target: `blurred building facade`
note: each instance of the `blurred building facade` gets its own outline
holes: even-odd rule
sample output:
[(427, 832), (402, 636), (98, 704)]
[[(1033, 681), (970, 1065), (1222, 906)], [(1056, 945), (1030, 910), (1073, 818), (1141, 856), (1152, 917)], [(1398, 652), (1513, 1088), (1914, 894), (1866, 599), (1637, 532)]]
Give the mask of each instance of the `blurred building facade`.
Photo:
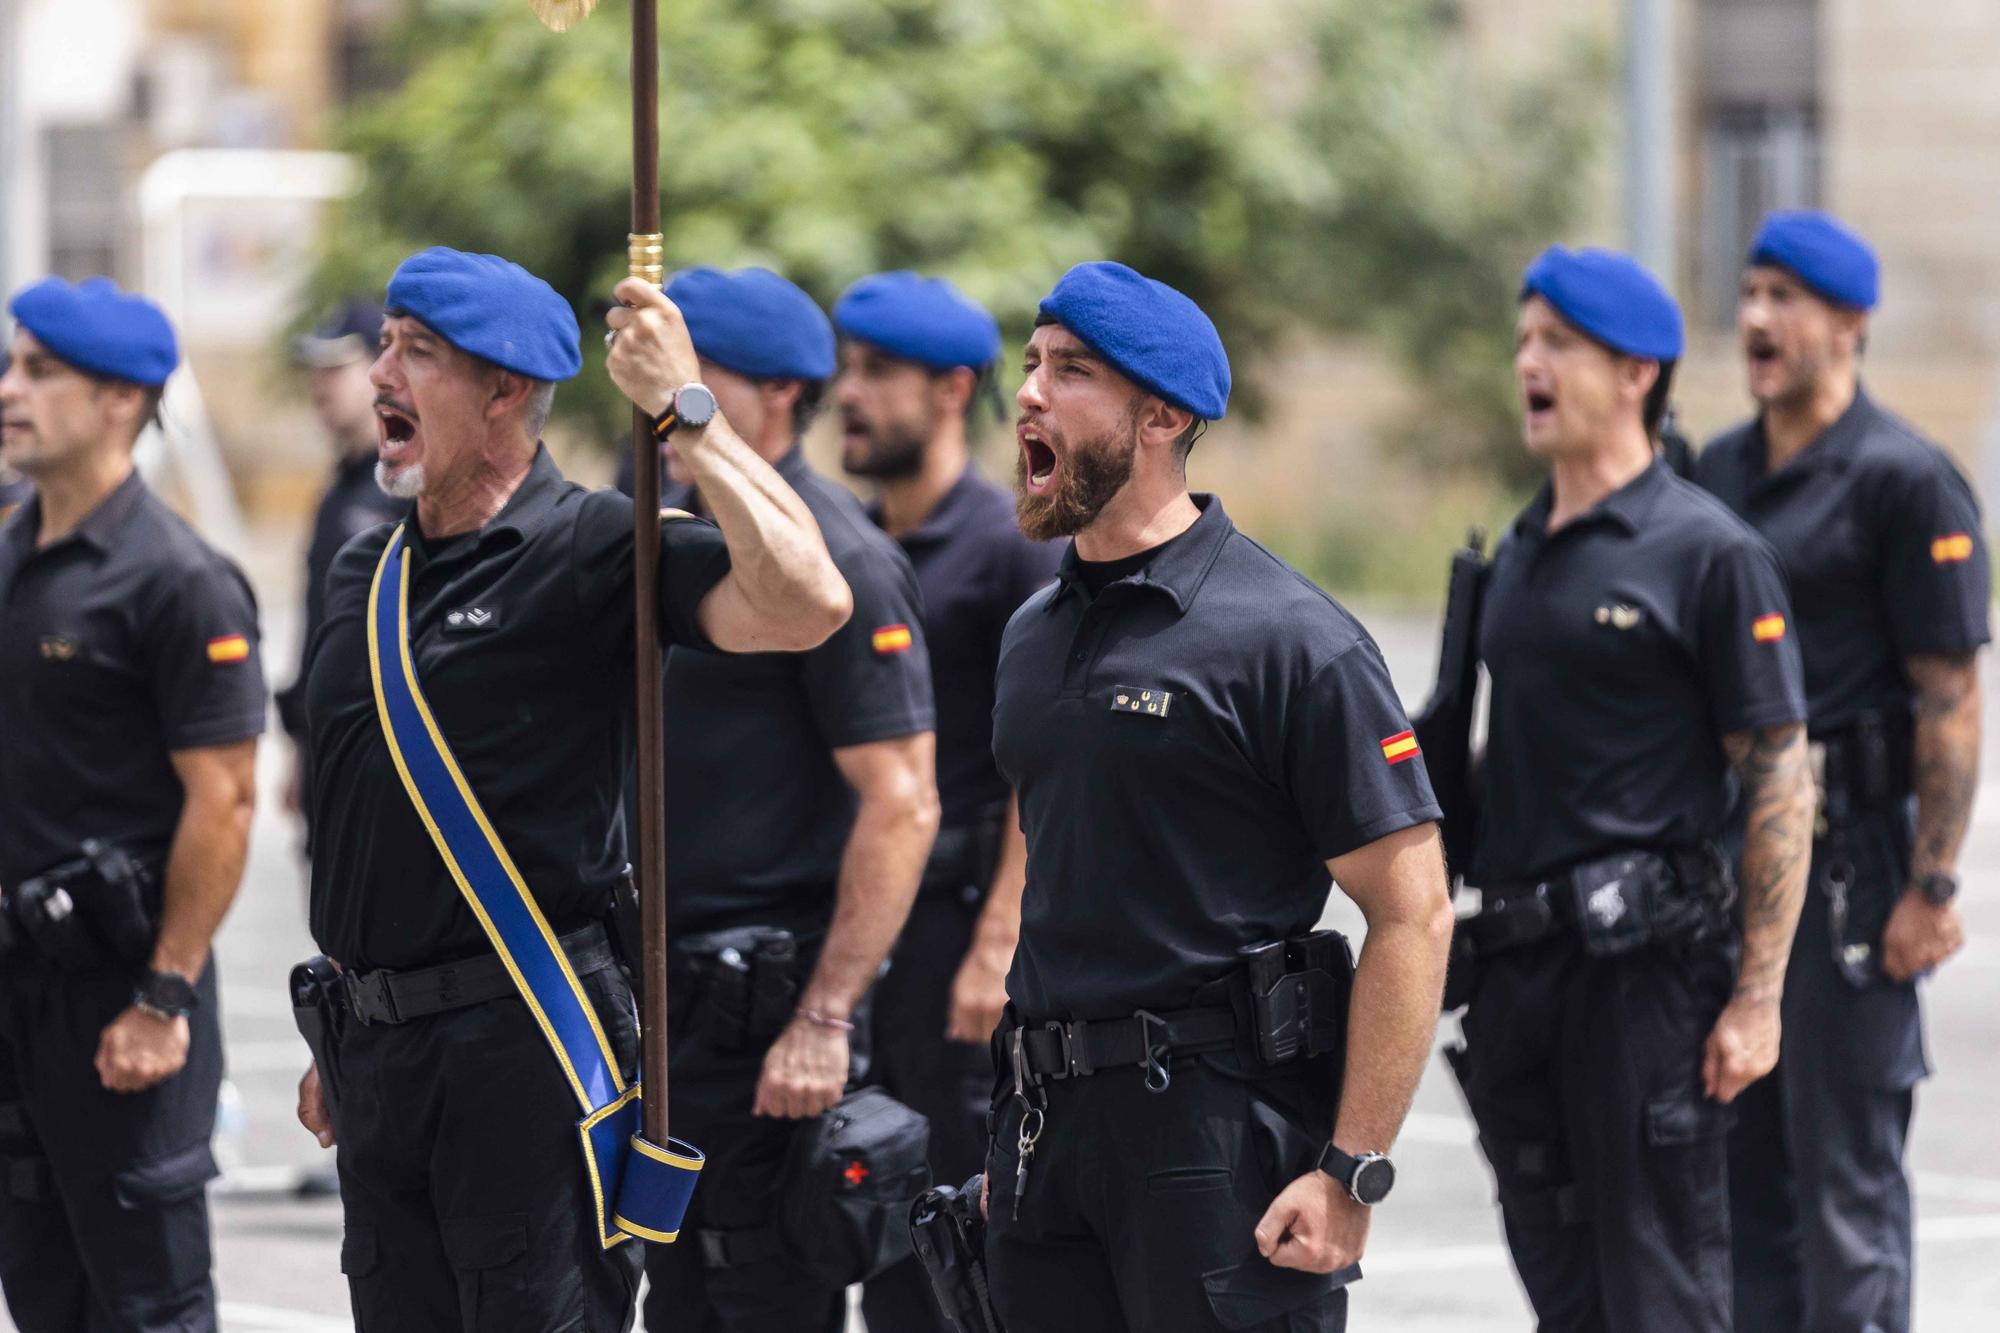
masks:
[[(1728, 336), (1743, 252), (1763, 212), (1778, 207), (1825, 207), (1851, 222), (1876, 245), (1884, 266), (1884, 299), (1872, 326), (1867, 375), (1883, 397), (1943, 441), (1978, 474), (1984, 493), (2000, 502), (2000, 150), (2000, 2), (1985, 0), (1456, 0), (1473, 54), (1495, 70), (1535, 68), (1557, 44), (1582, 35), (1622, 52), (1626, 25), (1642, 5), (1660, 10), (1671, 34), (1663, 49), (1651, 51), (1673, 89), (1670, 190), (1674, 223), (1672, 284), (1685, 303), (1696, 335), (1682, 378), (1683, 416), (1700, 434), (1712, 433), (1744, 412), (1741, 370)], [(1277, 21), (1288, 0), (1150, 0), (1194, 39)], [(1571, 241), (1624, 245), (1628, 237), (1622, 182), (1622, 123), (1612, 123), (1589, 221)]]

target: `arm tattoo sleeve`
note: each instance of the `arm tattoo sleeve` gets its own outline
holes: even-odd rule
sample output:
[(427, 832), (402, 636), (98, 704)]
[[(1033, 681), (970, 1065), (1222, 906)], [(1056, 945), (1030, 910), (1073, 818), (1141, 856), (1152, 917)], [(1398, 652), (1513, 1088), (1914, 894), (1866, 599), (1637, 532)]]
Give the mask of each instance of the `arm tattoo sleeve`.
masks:
[(1918, 804), (1916, 838), (1912, 857), (1911, 878), (1953, 868), (1968, 827), (1978, 779), (1982, 703), (1974, 654), (1951, 656), (1919, 656), (1908, 659), (1905, 666), (1917, 692), (1913, 756), (1913, 782)]
[(1736, 993), (1775, 1003), (1780, 997), (1792, 938), (1803, 902), (1811, 858), (1814, 806), (1804, 727), (1794, 724), (1737, 733), (1724, 738), (1724, 748), (1742, 785), (1747, 812), (1745, 848), (1740, 869), (1744, 947)]

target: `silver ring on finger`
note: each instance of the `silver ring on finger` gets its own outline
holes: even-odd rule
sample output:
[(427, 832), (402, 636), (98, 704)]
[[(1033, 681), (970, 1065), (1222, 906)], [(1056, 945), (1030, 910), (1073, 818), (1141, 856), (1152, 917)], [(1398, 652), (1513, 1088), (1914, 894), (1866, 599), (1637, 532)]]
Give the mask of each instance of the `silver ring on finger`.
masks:
[(612, 348), (619, 331), (620, 330), (613, 329), (606, 332), (604, 339), (604, 344), (607, 350)]

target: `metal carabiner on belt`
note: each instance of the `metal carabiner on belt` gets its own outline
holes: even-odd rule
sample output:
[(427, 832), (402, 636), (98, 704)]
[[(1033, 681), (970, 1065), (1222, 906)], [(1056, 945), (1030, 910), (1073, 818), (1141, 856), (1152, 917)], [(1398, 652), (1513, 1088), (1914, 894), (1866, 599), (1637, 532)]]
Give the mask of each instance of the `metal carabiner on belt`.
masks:
[(1165, 1093), (1171, 1082), (1170, 1068), (1159, 1056), (1170, 1053), (1170, 1047), (1164, 1040), (1156, 1046), (1151, 1037), (1152, 1028), (1157, 1025), (1165, 1035), (1166, 1021), (1141, 1008), (1133, 1015), (1140, 1021), (1143, 1056), (1141, 1066), (1145, 1073), (1145, 1088), (1153, 1094)]

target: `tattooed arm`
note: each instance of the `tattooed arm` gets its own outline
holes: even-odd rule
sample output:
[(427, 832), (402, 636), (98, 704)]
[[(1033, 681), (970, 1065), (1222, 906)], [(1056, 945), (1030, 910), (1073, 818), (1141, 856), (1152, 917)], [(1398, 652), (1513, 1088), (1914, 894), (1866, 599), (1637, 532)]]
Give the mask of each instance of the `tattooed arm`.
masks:
[(1804, 899), (1812, 845), (1814, 806), (1804, 726), (1792, 724), (1725, 736), (1723, 745), (1741, 784), (1747, 811), (1745, 847), (1740, 868), (1743, 950), (1735, 991), (1707, 1040), (1703, 1066), (1704, 1091), (1713, 1099), (1725, 1104), (1774, 1067), (1778, 1056), (1780, 1032), (1779, 1008), (1792, 939)]
[[(1981, 727), (1981, 699), (1974, 653), (1945, 656), (1911, 656), (1904, 665), (1916, 689), (1914, 784), (1917, 800), (1917, 829), (1909, 874), (1912, 886), (1930, 873), (1952, 872), (1969, 823), (1977, 783)], [(1906, 889), (1891, 915), (1881, 944), (1884, 971), (1899, 983), (1938, 965), (1962, 946), (1963, 933), (1956, 901), (1934, 905), (1913, 887)]]

